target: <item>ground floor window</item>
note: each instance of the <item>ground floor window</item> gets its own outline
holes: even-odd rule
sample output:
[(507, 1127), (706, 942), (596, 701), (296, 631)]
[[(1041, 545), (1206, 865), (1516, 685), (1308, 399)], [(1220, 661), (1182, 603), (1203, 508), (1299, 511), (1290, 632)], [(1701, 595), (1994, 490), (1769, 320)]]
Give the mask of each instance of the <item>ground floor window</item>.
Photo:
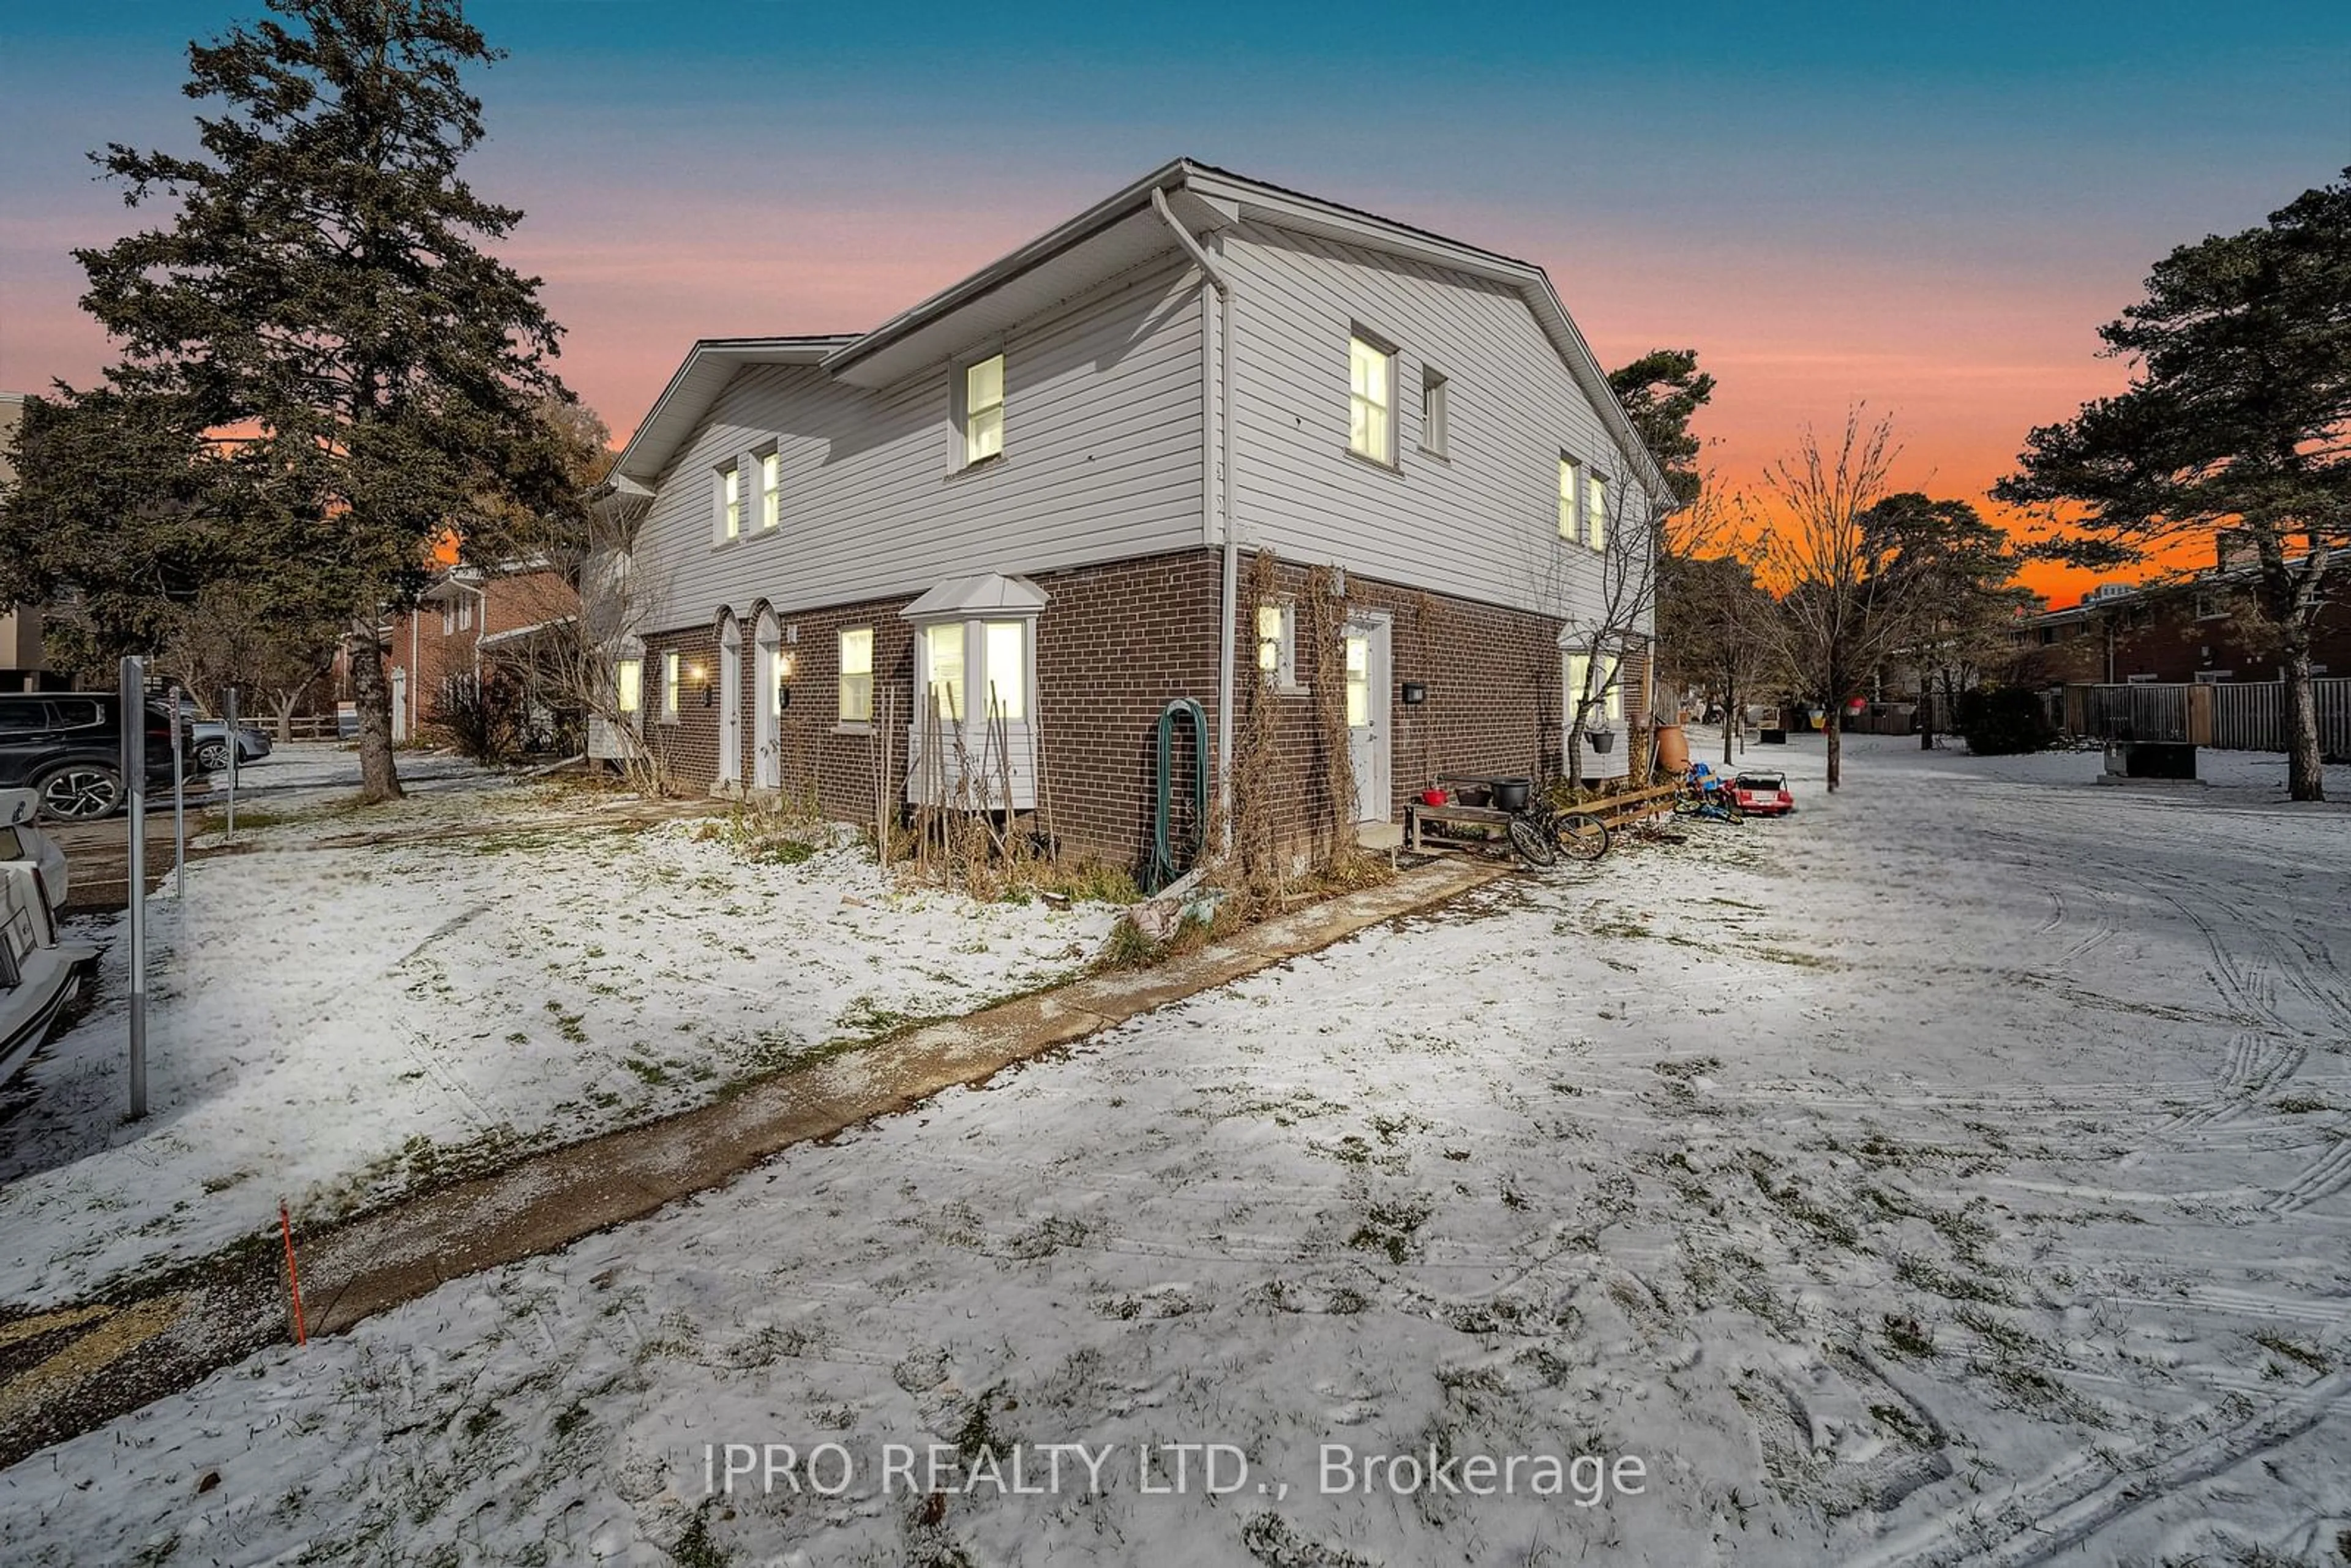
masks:
[(871, 724), (873, 711), (873, 632), (870, 626), (842, 630), (839, 638), (839, 722), (845, 724)]
[(634, 716), (639, 712), (641, 705), (643, 674), (643, 660), (635, 658), (625, 658), (616, 664), (616, 693), (618, 712), (623, 716)]

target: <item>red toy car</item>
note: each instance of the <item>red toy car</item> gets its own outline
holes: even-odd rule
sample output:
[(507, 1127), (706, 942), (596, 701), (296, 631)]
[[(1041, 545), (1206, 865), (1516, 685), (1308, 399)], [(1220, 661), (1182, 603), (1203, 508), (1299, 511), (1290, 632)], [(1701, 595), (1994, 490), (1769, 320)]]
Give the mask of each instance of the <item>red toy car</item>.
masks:
[(1782, 772), (1740, 772), (1733, 778), (1730, 788), (1731, 800), (1740, 813), (1757, 815), (1784, 815), (1793, 810), (1793, 800)]

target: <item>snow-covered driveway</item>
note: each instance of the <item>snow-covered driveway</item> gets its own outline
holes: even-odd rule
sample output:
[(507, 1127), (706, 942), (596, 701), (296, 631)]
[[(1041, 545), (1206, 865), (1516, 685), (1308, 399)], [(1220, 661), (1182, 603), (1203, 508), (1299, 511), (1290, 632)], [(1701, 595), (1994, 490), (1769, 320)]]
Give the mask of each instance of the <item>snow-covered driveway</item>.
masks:
[[(2161, 791), (2093, 787), (2094, 756), (1982, 760), (1857, 737), (1844, 793), (1821, 796), (1817, 744), (1789, 748), (1804, 810), (1788, 822), (1714, 830), (1363, 936), (829, 1145), (796, 1149), (722, 1192), (544, 1259), (452, 1285), (334, 1342), (272, 1354), (0, 1475), (0, 1531), (32, 1561), (318, 1558), (1155, 1564), (2332, 1562), (2351, 1542), (2351, 1011), (2344, 999), (2351, 812), (2276, 805), (2260, 759), (2210, 758), (2245, 788)], [(847, 1490), (705, 1496), (705, 1444), (841, 1445)], [(1233, 1444), (1249, 1471), (1238, 1491), (1143, 1490), (1139, 1444)], [(939, 1442), (975, 1458), (971, 1490), (909, 1482), (889, 1447)], [(1463, 1491), (1471, 1456), (1604, 1458), (1545, 1491), (1538, 1467)], [(1453, 1491), (1392, 1464), (1338, 1486), (1332, 1450), (1452, 1458)], [(1033, 1488), (1054, 1443), (1113, 1451), (1040, 1495), (1002, 1495), (1017, 1454)]]

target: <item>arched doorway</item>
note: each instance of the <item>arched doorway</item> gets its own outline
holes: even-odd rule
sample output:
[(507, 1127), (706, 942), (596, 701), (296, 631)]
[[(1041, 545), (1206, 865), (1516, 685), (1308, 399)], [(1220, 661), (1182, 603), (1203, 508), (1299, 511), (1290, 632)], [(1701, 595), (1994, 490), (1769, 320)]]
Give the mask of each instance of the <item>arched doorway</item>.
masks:
[(722, 625), (719, 666), (719, 749), (717, 777), (722, 785), (740, 786), (742, 776), (742, 647), (739, 623), (730, 611)]
[(763, 790), (779, 790), (781, 779), (780, 754), (781, 706), (779, 696), (783, 677), (780, 629), (771, 611), (762, 609), (756, 625), (754, 787)]

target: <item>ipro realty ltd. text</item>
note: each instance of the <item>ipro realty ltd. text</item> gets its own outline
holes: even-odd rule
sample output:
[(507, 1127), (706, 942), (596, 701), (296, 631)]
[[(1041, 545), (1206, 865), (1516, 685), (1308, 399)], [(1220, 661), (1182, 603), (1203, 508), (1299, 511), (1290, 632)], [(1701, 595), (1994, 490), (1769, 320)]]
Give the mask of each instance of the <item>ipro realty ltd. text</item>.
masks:
[(1433, 1448), (1390, 1453), (1324, 1442), (1307, 1477), (1279, 1476), (1252, 1464), (1240, 1446), (1216, 1441), (1092, 1445), (1074, 1442), (1011, 1445), (967, 1453), (955, 1445), (885, 1443), (866, 1454), (837, 1442), (804, 1446), (784, 1443), (725, 1443), (702, 1446), (703, 1481), (706, 1495), (777, 1494), (830, 1497), (866, 1493), (1010, 1497), (1098, 1494), (1130, 1486), (1141, 1495), (1256, 1494), (1280, 1500), (1303, 1487), (1323, 1495), (1420, 1494), (1554, 1499), (1583, 1508), (1645, 1493), (1650, 1479), (1641, 1456), (1557, 1453), (1451, 1454)]

